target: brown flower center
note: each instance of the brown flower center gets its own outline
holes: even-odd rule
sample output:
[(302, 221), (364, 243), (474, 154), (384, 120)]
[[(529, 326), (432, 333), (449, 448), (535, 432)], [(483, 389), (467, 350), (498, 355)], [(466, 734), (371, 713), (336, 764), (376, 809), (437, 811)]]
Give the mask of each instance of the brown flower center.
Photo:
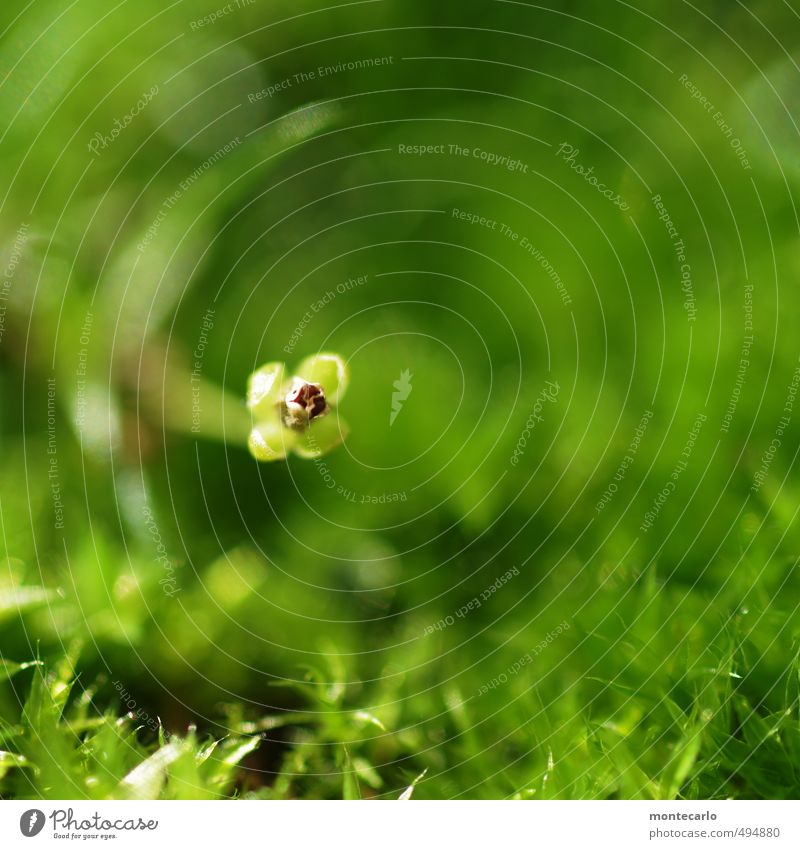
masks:
[(301, 430), (306, 428), (311, 421), (327, 412), (328, 407), (323, 388), (320, 384), (307, 382), (295, 377), (291, 388), (285, 397), (282, 407), (283, 421), (287, 427)]

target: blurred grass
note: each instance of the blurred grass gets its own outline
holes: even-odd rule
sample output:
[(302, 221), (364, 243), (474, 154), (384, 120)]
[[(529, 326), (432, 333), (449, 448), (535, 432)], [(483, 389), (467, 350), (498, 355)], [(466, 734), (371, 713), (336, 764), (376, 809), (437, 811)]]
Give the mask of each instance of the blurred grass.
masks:
[[(660, 23), (661, 3), (615, 11), (582, 1), (528, 9), (519, 4), (359, 3), (340, 7), (259, 0), (198, 31), (190, 25), (220, 7), (216, 2), (105, 4), (7, 3), (0, 10), (0, 155), (4, 164), (0, 268), (9, 267), (22, 223), (29, 228), (8, 295), (0, 369), (0, 655), (6, 662), (0, 683), (0, 795), (43, 798), (252, 795), (274, 798), (398, 797), (421, 773), (412, 797), (625, 798), (798, 797), (798, 633), (797, 422), (792, 420), (757, 494), (750, 487), (777, 425), (800, 353), (791, 323), (798, 304), (797, 14), (786, 5), (722, 3)], [(260, 363), (334, 349), (349, 359), (353, 383), (341, 409), (353, 428), (348, 444), (323, 460), (257, 466), (239, 446), (213, 440), (222, 406), (204, 408), (201, 435), (163, 430), (186, 410), (169, 381), (187, 382), (207, 309), (216, 310), (202, 358), (202, 376), (241, 398), (248, 373)], [(688, 323), (673, 248), (650, 199), (659, 192), (687, 245), (698, 318)], [(466, 156), (401, 156), (398, 145), (456, 144), (503, 154), (528, 164), (525, 176)], [(247, 95), (317, 66), (390, 55), (392, 64), (316, 78), (251, 103)], [(544, 268), (507, 235), (453, 218), (454, 208), (502, 222), (541, 249), (570, 292), (568, 308)], [(744, 284), (754, 283), (754, 346), (729, 431), (720, 428), (735, 386), (744, 334)], [(754, 167), (747, 173), (712, 119), (677, 80), (684, 73), (735, 127)], [(693, 421), (708, 416), (675, 491), (648, 532), (638, 528), (681, 457)], [(632, 208), (624, 216), (554, 153), (565, 140)], [(509, 462), (537, 395), (549, 378), (562, 387), (516, 467)], [(617, 493), (600, 514), (596, 508), (647, 409), (654, 416)], [(160, 93), (98, 157), (86, 148), (95, 132), (107, 133), (154, 84)], [(337, 284), (363, 274), (368, 282), (335, 297), (311, 319), (290, 355), (283, 350), (306, 311)], [(477, 695), (565, 621), (571, 627), (504, 683)], [(392, 383), (407, 368), (414, 390), (389, 431)], [(513, 565), (520, 573), (463, 619), (454, 615)], [(52, 458), (56, 459), (64, 528), (55, 528)], [(48, 430), (47, 379), (55, 379), (54, 431)], [(425, 637), (425, 628), (450, 616), (454, 623)], [(149, 719), (127, 718), (129, 700)]]

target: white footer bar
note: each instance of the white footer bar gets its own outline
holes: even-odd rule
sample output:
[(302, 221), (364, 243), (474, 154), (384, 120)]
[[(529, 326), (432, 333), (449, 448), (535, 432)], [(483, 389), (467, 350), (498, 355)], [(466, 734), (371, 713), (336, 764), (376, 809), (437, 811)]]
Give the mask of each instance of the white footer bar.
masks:
[(68, 802), (14, 801), (0, 802), (0, 847), (87, 843), (119, 846), (182, 847), (188, 844), (229, 849), (253, 846), (286, 847), (293, 849), (408, 849), (455, 846), (459, 849), (537, 849), (541, 847), (664, 847), (793, 847), (800, 847), (800, 803), (792, 801), (668, 802), (527, 801), (523, 802), (485, 801), (409, 801), (359, 802), (272, 802), (250, 801), (177, 802)]

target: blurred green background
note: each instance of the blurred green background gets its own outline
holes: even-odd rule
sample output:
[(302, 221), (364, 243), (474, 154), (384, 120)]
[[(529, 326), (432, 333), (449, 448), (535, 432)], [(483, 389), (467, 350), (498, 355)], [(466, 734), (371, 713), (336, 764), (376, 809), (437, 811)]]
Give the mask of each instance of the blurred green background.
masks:
[[(395, 798), (420, 774), (414, 798), (622, 798), (798, 796), (798, 407), (798, 133), (800, 17), (791, 3), (628, 4), (371, 1), (336, 6), (283, 0), (10, 3), (0, 7), (0, 318), (0, 545), (0, 655), (9, 662), (43, 661), (0, 682), (0, 749), (9, 752), (0, 780), (2, 796), (121, 795), (118, 782), (171, 735), (252, 740), (223, 780), (169, 770), (139, 795)], [(323, 458), (259, 465), (242, 449), (238, 425), (248, 373), (267, 360), (295, 362), (320, 350), (335, 350), (349, 362), (351, 386), (340, 408), (352, 431), (345, 445)], [(30, 687), (52, 696), (47, 731), (32, 718)], [(393, 385), (407, 369), (413, 386), (391, 426)]]

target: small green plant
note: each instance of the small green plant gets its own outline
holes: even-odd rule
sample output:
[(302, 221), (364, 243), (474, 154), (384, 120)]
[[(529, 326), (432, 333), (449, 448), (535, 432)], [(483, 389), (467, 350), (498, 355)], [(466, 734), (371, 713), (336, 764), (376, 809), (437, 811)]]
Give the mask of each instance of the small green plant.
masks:
[(294, 375), (288, 377), (284, 362), (270, 362), (253, 372), (248, 380), (247, 405), (252, 415), (254, 424), (248, 440), (249, 451), (257, 460), (265, 462), (283, 459), (290, 451), (306, 459), (322, 456), (342, 442), (347, 434), (347, 426), (335, 411), (335, 407), (346, 391), (348, 379), (347, 367), (342, 358), (333, 353), (321, 353), (302, 360)]
[(70, 655), (47, 667), (39, 661), (21, 664), (0, 661), (0, 680), (7, 679), (31, 667), (35, 668), (28, 695), (15, 722), (0, 718), (0, 786), (5, 797), (54, 799), (211, 799), (228, 797), (235, 793), (241, 761), (260, 745), (261, 734), (233, 735), (220, 739), (200, 736), (191, 725), (184, 736), (168, 734), (159, 722), (156, 739), (144, 743), (142, 738), (152, 735), (134, 712), (117, 718), (114, 711), (97, 709), (94, 686), (75, 693), (77, 649), (73, 646)]

